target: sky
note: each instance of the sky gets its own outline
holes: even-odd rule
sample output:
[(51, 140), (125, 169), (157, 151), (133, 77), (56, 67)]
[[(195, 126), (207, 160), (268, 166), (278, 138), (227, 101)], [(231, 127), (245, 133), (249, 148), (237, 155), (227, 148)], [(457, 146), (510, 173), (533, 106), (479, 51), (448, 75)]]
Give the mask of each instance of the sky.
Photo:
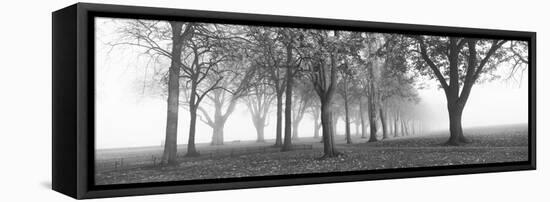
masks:
[[(153, 90), (143, 87), (144, 82), (150, 78), (155, 69), (167, 68), (168, 64), (162, 62), (158, 63), (152, 62), (148, 56), (142, 54), (142, 50), (126, 46), (111, 47), (107, 42), (117, 41), (115, 30), (120, 21), (111, 19), (99, 18), (96, 21), (96, 36), (95, 69), (96, 87), (95, 91), (96, 107), (95, 118), (96, 122), (95, 139), (97, 149), (148, 146), (159, 146), (164, 139), (166, 122), (166, 99)], [(528, 97), (527, 72), (523, 72), (525, 77), (512, 80), (499, 79), (491, 82), (476, 84), (473, 88), (467, 104), (463, 113), (463, 127), (486, 126), (523, 123), (527, 123), (528, 117)], [(418, 104), (422, 111), (425, 127), (431, 130), (443, 130), (448, 128), (448, 116), (444, 92), (436, 86), (434, 80), (424, 82), (426, 88), (419, 90), (420, 100)], [(238, 103), (235, 110), (228, 120), (224, 128), (226, 141), (241, 140), (252, 140), (256, 139), (256, 133), (246, 106), (242, 103)], [(181, 108), (179, 112), (178, 137), (178, 144), (186, 144), (189, 127), (189, 112), (185, 109)], [(212, 129), (208, 126), (199, 121), (196, 128), (197, 132), (196, 142), (210, 142)], [(310, 115), (306, 115), (298, 130), (301, 137), (313, 136), (313, 122)], [(265, 129), (266, 139), (273, 139), (275, 135), (275, 107), (271, 108), (269, 124)], [(497, 69), (496, 74), (505, 75), (507, 66)], [(343, 134), (344, 126), (342, 120), (337, 127), (338, 132)], [(208, 109), (213, 110), (210, 106), (204, 106)], [(355, 128), (352, 124), (352, 133)]]

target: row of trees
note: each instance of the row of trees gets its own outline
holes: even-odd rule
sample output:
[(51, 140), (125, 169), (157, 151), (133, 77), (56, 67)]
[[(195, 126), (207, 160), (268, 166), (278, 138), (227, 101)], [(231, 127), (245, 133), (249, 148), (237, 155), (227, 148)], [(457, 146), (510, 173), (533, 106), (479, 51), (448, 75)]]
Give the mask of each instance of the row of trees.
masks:
[(410, 107), (419, 101), (415, 77), (425, 75), (438, 81), (447, 98), (450, 123), (450, 136), (448, 144), (457, 145), (467, 141), (462, 132), (461, 119), (463, 109), (474, 84), (488, 78), (498, 65), (506, 62), (512, 64), (512, 69), (521, 68), (526, 64), (526, 43), (514, 41), (432, 36), (409, 36), (405, 35), (291, 28), (266, 27), (138, 20), (127, 20), (119, 27), (120, 39), (110, 44), (116, 46), (121, 45), (138, 47), (157, 61), (169, 61), (170, 67), (163, 71), (157, 72), (155, 82), (167, 98), (167, 119), (163, 163), (174, 164), (176, 160), (177, 129), (179, 108), (187, 108), (190, 118), (187, 149), (187, 156), (199, 156), (195, 147), (196, 125), (200, 120), (212, 128), (212, 144), (223, 144), (223, 127), (239, 101), (247, 104), (260, 142), (265, 141), (264, 130), (273, 104), (276, 112), (275, 146), (280, 146), (283, 151), (292, 149), (292, 139), (298, 138), (298, 125), (307, 113), (314, 119), (314, 136), (318, 137), (320, 131), (324, 147), (324, 158), (339, 155), (334, 146), (334, 139), (336, 124), (340, 118), (344, 120), (347, 143), (351, 143), (351, 124), (355, 123), (362, 136), (376, 142), (379, 129), (384, 139), (401, 134), (410, 134), (420, 131), (422, 125)]

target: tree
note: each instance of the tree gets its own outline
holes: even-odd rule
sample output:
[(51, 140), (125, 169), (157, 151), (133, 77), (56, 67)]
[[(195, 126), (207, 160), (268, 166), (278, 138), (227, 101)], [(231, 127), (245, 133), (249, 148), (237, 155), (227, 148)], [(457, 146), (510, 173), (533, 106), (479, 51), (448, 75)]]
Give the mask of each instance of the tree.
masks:
[(229, 95), (225, 90), (220, 89), (212, 90), (212, 95), (207, 96), (213, 104), (214, 108), (214, 113), (213, 118), (211, 118), (208, 111), (203, 108), (204, 107), (199, 106), (199, 110), (202, 112), (202, 116), (199, 117), (201, 121), (209, 126), (213, 129), (212, 136), (211, 145), (223, 145), (224, 140), (223, 137), (223, 129), (226, 121), (233, 111), (237, 102), (237, 97)]
[(186, 25), (185, 30), (182, 34), (183, 27), (183, 23), (179, 22), (169, 22), (172, 29), (172, 41), (171, 60), (171, 64), (169, 72), (167, 108), (167, 117), (165, 145), (163, 156), (163, 162), (167, 164), (172, 165), (176, 163), (177, 145), (177, 136), (178, 114), (179, 109), (178, 105), (179, 101), (179, 78), (181, 63), (181, 57), (182, 47), (185, 40), (192, 37), (193, 25)]
[[(463, 134), (462, 125), (462, 116), (463, 110), (468, 100), (471, 90), (475, 83), (481, 82), (484, 75), (492, 79), (491, 73), (502, 63), (512, 61), (516, 61), (511, 68), (515, 69), (523, 65), (526, 61), (521, 54), (517, 54), (513, 51), (508, 51), (502, 47), (509, 42), (511, 48), (514, 43), (507, 40), (485, 39), (454, 37), (426, 36), (415, 36), (416, 47), (417, 67), (420, 71), (431, 76), (438, 81), (446, 96), (449, 119), (449, 127), (450, 137), (446, 144), (451, 145), (458, 145), (469, 142)], [(516, 46), (517, 50), (526, 49), (526, 43), (521, 42)]]
[(393, 137), (399, 137), (399, 132), (401, 131), (402, 133), (402, 130), (399, 130), (399, 126), (400, 116), (399, 111), (398, 107), (397, 109), (398, 105), (394, 111), (393, 120)]
[(285, 65), (286, 69), (286, 76), (285, 99), (285, 118), (284, 141), (282, 151), (287, 151), (291, 150), (292, 134), (292, 95), (295, 75), (299, 72), (298, 69), (300, 66), (301, 60), (299, 57), (295, 59), (293, 52), (296, 47), (296, 44), (299, 32), (297, 30), (290, 28), (280, 28), (282, 29), (277, 29), (279, 37), (278, 38), (284, 46), (286, 55)]
[[(415, 87), (413, 87), (416, 75), (408, 68), (407, 56), (409, 49), (404, 36), (392, 34), (384, 34), (382, 40), (383, 38), (384, 43), (376, 52), (377, 57), (382, 58), (383, 60), (380, 70), (378, 93), (379, 101), (379, 115), (382, 127), (382, 133), (383, 139), (388, 139), (390, 136), (390, 131), (392, 128), (392, 124), (387, 122), (389, 122), (391, 113), (388, 113), (389, 110), (394, 110), (399, 108), (397, 105), (401, 104), (403, 100), (411, 101), (417, 103), (419, 99)], [(394, 132), (396, 130), (395, 123), (393, 127)], [(396, 116), (394, 119), (398, 119)]]
[(337, 31), (315, 30), (310, 30), (308, 31), (307, 47), (302, 54), (308, 58), (308, 62), (305, 66), (306, 77), (310, 80), (319, 98), (321, 106), (321, 119), (324, 153), (323, 158), (328, 158), (336, 156), (340, 154), (334, 147), (334, 137), (332, 111), (331, 107), (332, 107), (338, 81), (338, 69), (339, 61), (338, 59), (342, 46), (339, 42), (339, 34)]
[[(321, 129), (320, 116), (321, 113), (320, 108), (320, 103), (318, 99), (312, 99), (312, 101), (308, 108), (310, 113), (311, 113), (314, 123), (314, 128), (313, 137), (315, 138), (319, 138), (319, 130)], [(314, 92), (316, 91), (311, 91)]]
[(362, 70), (358, 72), (358, 85), (362, 91), (366, 98), (367, 109), (368, 111), (367, 115), (370, 129), (370, 137), (368, 142), (373, 142), (377, 141), (377, 111), (378, 113), (377, 106), (379, 103), (378, 87), (377, 85), (380, 80), (380, 72), (383, 61), (377, 54), (383, 42), (380, 34), (373, 34), (367, 33), (363, 35), (364, 44), (364, 48), (362, 48), (362, 54), (356, 54), (355, 59), (361, 66)]
[[(171, 21), (167, 23), (158, 21), (134, 20), (130, 20), (118, 30), (121, 35), (120, 40), (115, 43), (111, 43), (112, 47), (121, 45), (137, 47), (143, 49), (145, 53), (156, 60), (160, 57), (166, 58), (170, 60), (170, 66), (166, 74), (167, 80), (163, 83), (167, 83), (167, 112), (164, 149), (163, 153), (162, 162), (164, 164), (172, 165), (176, 164), (177, 146), (177, 134), (179, 111), (179, 101), (180, 72), (182, 65), (182, 53), (185, 49), (185, 46), (194, 34), (194, 24)], [(165, 44), (169, 44), (170, 49), (164, 48)]]
[(368, 114), (370, 133), (370, 137), (368, 141), (369, 142), (376, 142), (377, 140), (377, 136), (376, 138), (377, 132), (377, 113), (376, 106), (378, 102), (377, 101), (376, 84), (375, 79), (376, 81), (375, 71), (375, 67), (373, 63), (367, 63), (367, 69), (369, 82), (367, 84), (367, 98)]
[[(248, 96), (245, 99), (252, 117), (252, 121), (256, 130), (257, 134), (257, 142), (265, 142), (264, 135), (264, 129), (267, 125), (267, 116), (269, 112), (270, 106), (273, 101), (275, 97), (273, 91), (268, 82), (268, 79), (264, 77), (262, 72), (254, 74), (253, 85), (250, 85)], [(258, 71), (265, 70), (263, 69), (257, 68)]]
[(351, 113), (351, 121), (355, 126), (355, 134), (356, 136), (360, 136), (362, 131), (361, 130), (361, 114), (359, 110), (358, 95), (357, 98), (353, 104), (352, 106)]
[[(213, 90), (207, 96), (210, 105), (214, 107), (214, 112), (212, 115), (202, 107), (198, 107), (202, 114), (199, 119), (213, 129), (212, 141), (212, 145), (223, 145), (223, 129), (228, 117), (232, 114), (239, 99), (246, 94), (254, 69), (249, 67), (251, 62), (246, 58), (247, 54), (245, 50), (249, 49), (250, 44), (243, 31), (242, 26), (222, 26), (220, 25), (212, 27), (213, 29), (207, 30), (204, 35), (216, 41), (211, 43), (211, 49), (217, 49), (224, 52), (215, 52), (215, 54), (223, 55), (224, 59), (217, 62), (215, 74), (207, 76), (205, 81), (212, 84), (218, 82), (217, 86), (222, 86)], [(205, 54), (210, 54), (206, 49)]]
[[(293, 111), (296, 112), (292, 114), (292, 139), (299, 139), (298, 132), (298, 127), (306, 112), (312, 103), (315, 97), (313, 90), (309, 84), (299, 80), (294, 88), (295, 93), (294, 94), (294, 100), (297, 102), (293, 106)], [(316, 124), (315, 127), (319, 127)]]
[(230, 54), (235, 52), (234, 46), (227, 45), (234, 38), (227, 35), (223, 28), (217, 25), (207, 24), (196, 24), (194, 27), (195, 32), (193, 37), (189, 41), (187, 47), (187, 51), (183, 52), (182, 71), (180, 78), (185, 79), (184, 89), (187, 89), (186, 103), (189, 110), (190, 119), (189, 128), (189, 133), (186, 156), (191, 157), (199, 156), (195, 146), (196, 127), (197, 119), (197, 113), (204, 98), (211, 92), (219, 90), (231, 91), (222, 86), (223, 76), (228, 70), (219, 64), (234, 57)]
[(281, 69), (283, 61), (285, 61), (283, 47), (277, 39), (277, 35), (274, 28), (264, 27), (250, 27), (248, 31), (249, 36), (254, 44), (252, 51), (254, 51), (254, 61), (259, 67), (264, 68), (268, 78), (276, 96), (276, 138), (274, 146), (278, 147), (282, 146), (282, 122), (283, 97), (285, 90), (285, 78)]
[[(251, 73), (251, 70), (246, 68), (246, 62), (241, 59), (241, 61), (225, 61), (220, 64), (220, 69), (226, 69), (223, 71), (219, 71), (218, 75), (212, 76), (208, 76), (207, 81), (211, 83), (218, 82), (218, 85), (224, 87), (212, 90), (207, 96), (210, 105), (214, 106), (214, 112), (211, 116), (208, 111), (199, 105), (198, 109), (202, 112), (202, 116), (199, 116), (200, 120), (209, 126), (213, 129), (211, 145), (223, 145), (224, 140), (223, 131), (226, 122), (228, 118), (233, 112), (239, 98), (246, 94)], [(219, 81), (217, 80), (220, 75), (223, 79)]]
[(348, 144), (352, 144), (350, 124), (351, 124), (350, 118), (350, 114), (349, 110), (350, 106), (350, 101), (352, 98), (352, 92), (351, 88), (353, 76), (355, 73), (353, 68), (348, 64), (347, 60), (345, 60), (345, 64), (340, 68), (340, 73), (341, 77), (338, 87), (339, 85), (339, 92), (344, 104), (344, 109), (345, 115), (344, 113), (345, 121), (345, 135), (346, 143)]

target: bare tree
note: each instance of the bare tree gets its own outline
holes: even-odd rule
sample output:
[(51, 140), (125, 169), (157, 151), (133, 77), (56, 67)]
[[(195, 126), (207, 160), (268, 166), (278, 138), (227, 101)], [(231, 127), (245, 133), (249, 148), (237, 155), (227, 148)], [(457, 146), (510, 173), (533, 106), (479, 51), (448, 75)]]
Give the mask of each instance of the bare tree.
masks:
[[(167, 116), (164, 149), (162, 163), (172, 165), (176, 164), (177, 144), (177, 138), (179, 99), (180, 72), (182, 65), (182, 57), (181, 53), (185, 50), (185, 46), (194, 34), (194, 24), (190, 23), (174, 22), (175, 21), (168, 22), (141, 20), (129, 20), (117, 31), (122, 35), (119, 40), (109, 44), (112, 46), (133, 46), (143, 49), (145, 53), (157, 61), (161, 57), (166, 58), (170, 60), (170, 66), (166, 74), (166, 81), (162, 81), (167, 84)], [(170, 44), (169, 48), (164, 48), (166, 44)]]
[[(209, 126), (213, 129), (211, 145), (223, 145), (224, 139), (224, 134), (223, 130), (228, 117), (232, 114), (239, 99), (246, 94), (252, 72), (252, 68), (247, 68), (247, 62), (239, 58), (243, 57), (239, 57), (220, 63), (220, 69), (226, 69), (223, 71), (219, 71), (218, 75), (212, 76), (208, 76), (207, 82), (218, 82), (219, 86), (223, 86), (223, 88), (218, 88), (214, 90), (209, 94), (207, 94), (208, 103), (214, 107), (214, 111), (212, 115), (203, 107), (199, 106), (198, 110), (202, 112), (202, 116), (199, 116), (200, 120)], [(223, 77), (223, 80), (218, 81), (218, 77)]]
[[(268, 79), (264, 77), (262, 73), (258, 73), (260, 74), (256, 74), (254, 84), (250, 86), (248, 95), (245, 99), (249, 110), (251, 114), (253, 124), (256, 129), (257, 135), (257, 142), (265, 142), (264, 129), (268, 123), (267, 119), (270, 107), (270, 106), (275, 98), (272, 88), (268, 82)], [(260, 71), (265, 69), (257, 69)]]
[(299, 80), (294, 88), (295, 93), (294, 94), (294, 100), (297, 102), (293, 106), (293, 111), (296, 112), (292, 114), (292, 139), (298, 139), (299, 137), (298, 131), (298, 127), (306, 112), (314, 100), (315, 96), (312, 89), (310, 84)]
[(204, 98), (212, 92), (222, 90), (232, 92), (223, 86), (224, 75), (228, 70), (221, 66), (221, 63), (230, 59), (234, 56), (229, 53), (233, 53), (234, 49), (231, 49), (229, 37), (226, 36), (227, 32), (225, 32), (219, 26), (210, 24), (196, 24), (194, 27), (195, 32), (194, 37), (190, 39), (187, 47), (188, 51), (183, 52), (182, 71), (180, 78), (185, 79), (185, 83), (184, 88), (187, 89), (186, 103), (190, 114), (189, 133), (186, 156), (192, 157), (200, 155), (196, 149), (195, 144), (197, 113)]
[(277, 39), (277, 35), (274, 28), (262, 27), (249, 27), (249, 34), (256, 48), (252, 49), (254, 52), (254, 59), (256, 64), (265, 69), (266, 75), (276, 95), (276, 135), (275, 146), (279, 147), (283, 145), (282, 140), (282, 121), (283, 97), (285, 90), (285, 80), (282, 69), (282, 63), (285, 61), (283, 47), (281, 43)]

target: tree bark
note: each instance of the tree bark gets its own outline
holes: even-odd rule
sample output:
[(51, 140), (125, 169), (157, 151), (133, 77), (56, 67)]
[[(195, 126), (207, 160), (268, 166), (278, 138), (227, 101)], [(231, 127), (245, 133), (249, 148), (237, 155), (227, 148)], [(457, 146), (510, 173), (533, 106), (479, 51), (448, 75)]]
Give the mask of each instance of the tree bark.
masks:
[(394, 127), (393, 129), (393, 124), (391, 123), (393, 123), (392, 119), (394, 119), (387, 114), (388, 115), (387, 120), (388, 133), (389, 137), (391, 135), (393, 135)]
[(462, 115), (463, 107), (458, 106), (455, 104), (448, 104), (449, 118), (450, 137), (446, 144), (450, 145), (457, 146), (463, 143), (467, 143), (469, 141), (464, 137), (463, 133), (462, 126), (461, 118), (462, 120)]
[(177, 133), (178, 123), (179, 101), (179, 79), (181, 58), (182, 46), (183, 42), (180, 35), (182, 31), (183, 23), (179, 22), (170, 22), (172, 30), (172, 40), (171, 65), (169, 69), (168, 82), (167, 114), (167, 118), (165, 135), (165, 139), (163, 157), (163, 164), (172, 165), (176, 165), (177, 151)]
[(333, 127), (332, 118), (333, 120), (331, 113), (329, 103), (331, 101), (321, 101), (321, 121), (323, 137), (323, 144), (324, 154), (323, 158), (328, 158), (333, 157), (338, 155), (338, 153), (335, 149), (334, 147), (333, 136), (333, 132), (332, 125)]
[(265, 142), (264, 133), (265, 123), (265, 119), (260, 118), (258, 117), (254, 117), (254, 124), (257, 134), (257, 138), (256, 142)]
[(316, 75), (312, 77), (312, 81), (314, 85), (315, 90), (318, 96), (321, 103), (321, 121), (323, 138), (323, 150), (324, 154), (322, 158), (329, 158), (337, 156), (340, 154), (334, 147), (334, 137), (333, 121), (331, 109), (332, 101), (334, 95), (337, 82), (337, 70), (336, 59), (335, 54), (331, 52), (329, 57), (330, 61), (330, 65), (326, 66), (321, 62), (315, 63), (316, 68), (313, 68), (312, 74)]
[(291, 150), (292, 146), (292, 110), (292, 99), (293, 75), (293, 70), (291, 62), (292, 58), (292, 47), (291, 45), (287, 45), (287, 64), (286, 77), (285, 110), (285, 119), (284, 142), (282, 150), (283, 151), (287, 151)]
[[(196, 150), (195, 145), (196, 123), (197, 119), (197, 107), (193, 105), (190, 105), (190, 122), (189, 135), (187, 147), (187, 152), (186, 156), (189, 157), (194, 157), (199, 156), (199, 154)], [(193, 103), (196, 100), (192, 97), (196, 97), (191, 95), (191, 99)]]
[(399, 120), (400, 118), (399, 111), (395, 113), (395, 119), (393, 119), (393, 129), (394, 127), (393, 136), (395, 137), (399, 137), (399, 134), (400, 132), (403, 133), (403, 130), (400, 131), (399, 128)]
[(315, 113), (314, 122), (314, 138), (319, 138), (319, 129), (321, 128), (320, 119), (319, 121), (320, 117), (320, 113)]
[(211, 144), (212, 145), (223, 145), (224, 139), (224, 134), (223, 129), (225, 124), (225, 120), (224, 122), (218, 122), (213, 128), (212, 126), (213, 132)]
[[(449, 115), (449, 119), (450, 137), (447, 144), (452, 145), (458, 145), (463, 142), (467, 142), (464, 136), (463, 136), (461, 120), (462, 114), (463, 106), (459, 99), (459, 78), (458, 63), (459, 51), (457, 45), (457, 38), (451, 36), (449, 47), (449, 85), (446, 91), (446, 95), (448, 104), (447, 104)], [(470, 83), (465, 83), (463, 91), (469, 87), (466, 86), (471, 84)]]
[(384, 111), (383, 107), (380, 107), (379, 110), (381, 123), (382, 125), (383, 139), (388, 139), (389, 137), (388, 129), (385, 111)]
[(276, 137), (275, 144), (274, 146), (278, 147), (282, 146), (282, 104), (282, 98), (283, 94), (279, 90), (275, 90), (277, 91), (277, 107), (276, 112), (277, 110), (276, 117), (277, 115), (276, 126)]
[[(376, 142), (377, 140), (377, 136), (376, 138), (377, 132), (377, 127), (376, 112), (374, 100), (374, 95), (369, 95), (368, 104), (368, 108), (370, 131), (370, 137), (368, 141), (369, 142)], [(373, 92), (369, 93), (370, 94)]]
[(405, 119), (401, 119), (401, 124), (403, 136), (408, 136), (410, 135), (409, 130), (407, 126), (407, 121)]
[(352, 144), (351, 136), (350, 121), (349, 114), (349, 110), (347, 94), (346, 95), (344, 98), (345, 116), (345, 130), (346, 143), (348, 144)]
[(394, 123), (393, 126), (394, 124), (393, 129), (394, 127), (393, 133), (394, 137), (398, 137), (399, 135), (399, 119), (398, 115), (395, 115), (393, 122)]
[(360, 97), (359, 100), (359, 111), (361, 123), (361, 138), (365, 139), (367, 135), (366, 132), (366, 121), (364, 117), (364, 106), (362, 101), (362, 97)]
[(221, 100), (215, 100), (215, 104), (214, 121), (211, 126), (213, 130), (212, 137), (211, 145), (223, 145), (223, 129), (225, 122), (225, 120), (223, 120), (222, 113), (222, 106)]
[(360, 128), (361, 124), (357, 119), (355, 122), (355, 135), (358, 136), (360, 135)]

